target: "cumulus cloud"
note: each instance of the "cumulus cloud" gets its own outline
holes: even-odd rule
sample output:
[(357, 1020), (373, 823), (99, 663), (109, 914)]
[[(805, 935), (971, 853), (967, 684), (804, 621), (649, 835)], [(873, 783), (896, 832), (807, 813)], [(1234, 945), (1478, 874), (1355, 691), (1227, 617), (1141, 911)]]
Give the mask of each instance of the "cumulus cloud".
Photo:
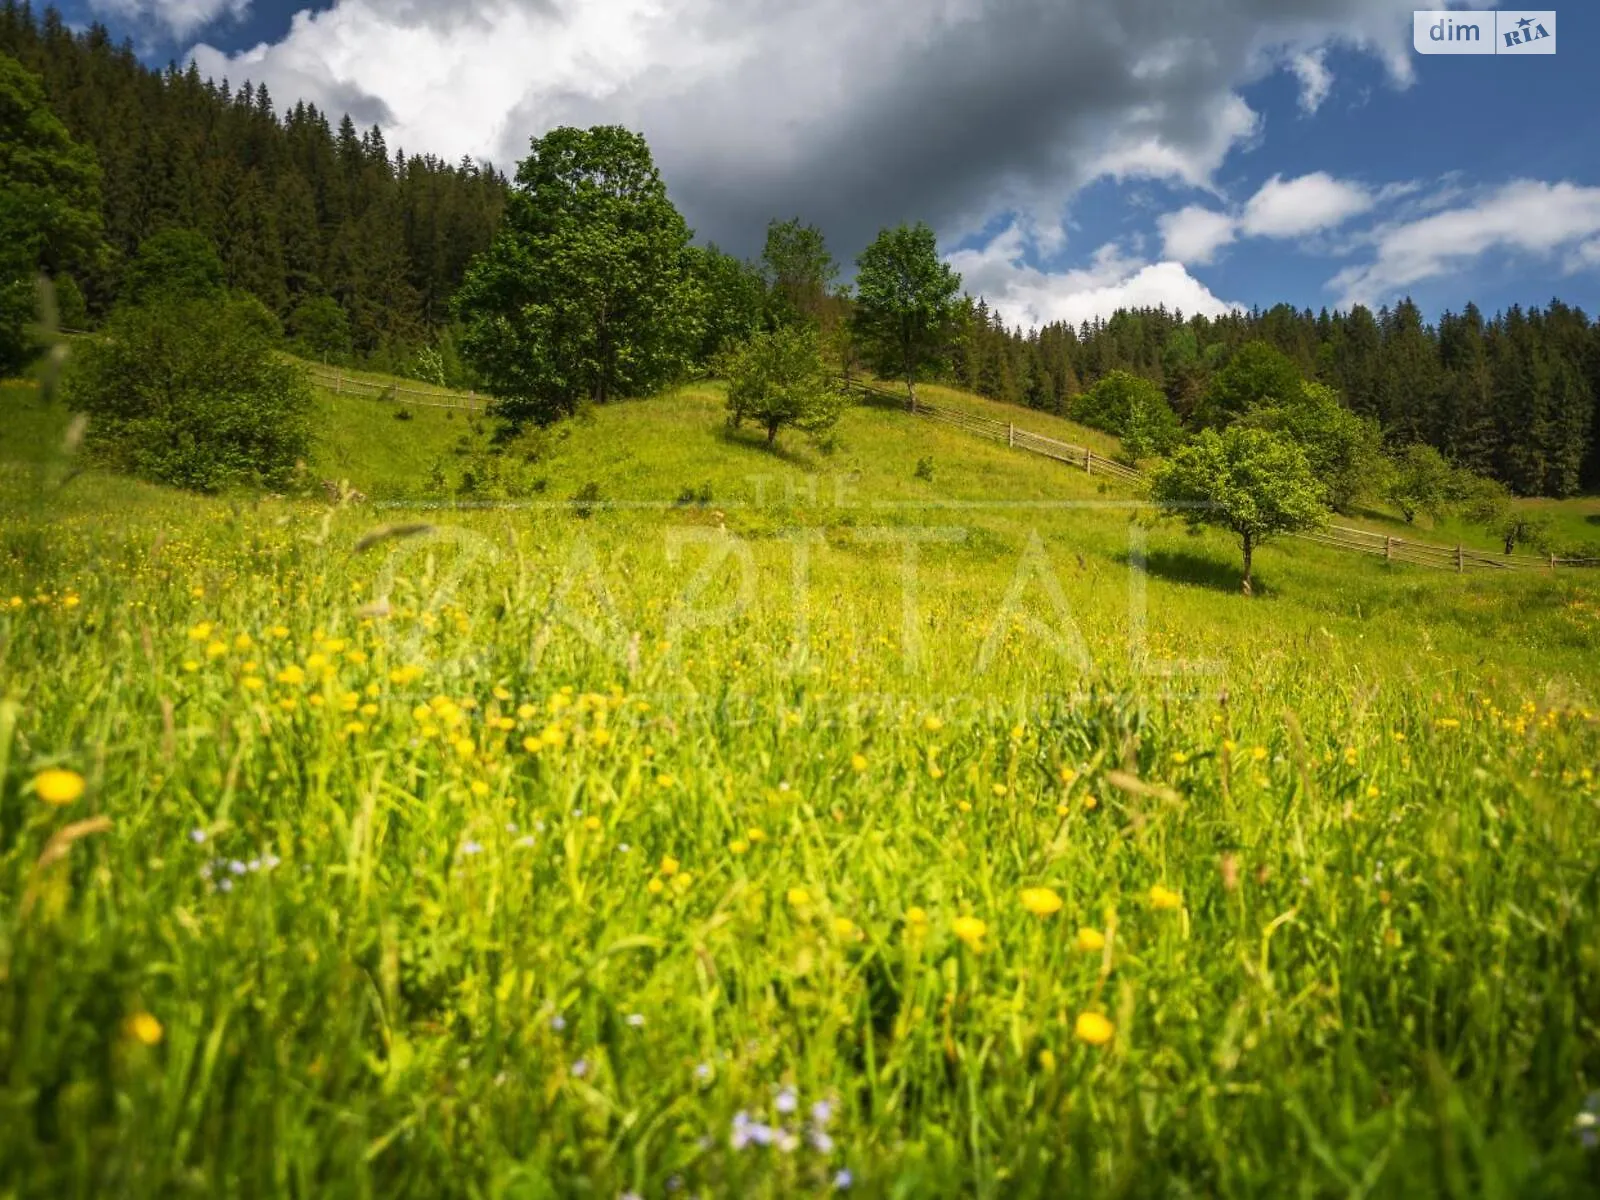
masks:
[(1187, 263), (1205, 264), (1213, 260), (1217, 252), (1242, 237), (1293, 238), (1335, 229), (1354, 217), (1371, 210), (1379, 200), (1402, 196), (1413, 184), (1390, 185), (1375, 194), (1361, 184), (1336, 179), (1324, 172), (1316, 172), (1289, 180), (1274, 174), (1235, 215), (1194, 204), (1158, 218), (1165, 256)]
[(1206, 187), (1229, 151), (1259, 134), (1260, 122), (1237, 88), (1332, 40), (1377, 52), (1398, 81), (1410, 78), (1409, 5), (1396, 0), (1207, 0), (939, 0), (927, 5), (873, 5), (845, 0), (497, 0), (468, 7), (449, 0), (338, 0), (329, 10), (298, 14), (284, 40), (235, 54), (197, 46), (196, 58), (207, 73), (266, 81), (278, 97), (303, 96), (333, 109), (384, 115), (390, 144), (452, 156), (469, 153), (508, 165), (525, 152), (528, 139), (559, 123), (619, 122), (644, 131), (690, 224), (738, 252), (753, 251), (769, 218), (797, 214), (822, 226), (840, 253), (851, 256), (883, 225), (924, 218), (949, 238), (983, 228), (999, 214), (1018, 213), (1049, 245), (1077, 188), (1102, 175), (1161, 178)]
[(1489, 253), (1506, 252), (1534, 255), (1554, 262), (1561, 256), (1568, 271), (1600, 266), (1600, 187), (1517, 179), (1471, 199), (1411, 220), (1383, 225), (1371, 234), (1372, 261), (1342, 270), (1328, 284), (1340, 294), (1342, 304), (1378, 304), (1394, 298), (1410, 285), (1463, 269)]
[(1297, 237), (1335, 227), (1373, 207), (1374, 201), (1367, 189), (1358, 184), (1336, 179), (1324, 172), (1315, 172), (1289, 181), (1276, 174), (1262, 186), (1246, 205), (1240, 223), (1242, 231), (1248, 235), (1282, 238)]
[(175, 38), (186, 38), (207, 27), (223, 16), (241, 17), (249, 10), (252, 0), (90, 0), (90, 6), (97, 14), (156, 25)]
[(1114, 243), (1101, 246), (1087, 267), (1057, 272), (1045, 271), (1026, 263), (1027, 239), (1021, 229), (1013, 225), (981, 248), (960, 250), (946, 258), (962, 274), (965, 290), (983, 296), (1011, 325), (1035, 326), (1061, 320), (1076, 325), (1100, 317), (1108, 317), (1119, 308), (1157, 306), (1214, 316), (1242, 306), (1220, 300), (1178, 262), (1149, 263), (1128, 256)]
[(1166, 257), (1186, 263), (1202, 264), (1211, 262), (1219, 249), (1233, 242), (1237, 236), (1237, 223), (1231, 215), (1192, 204), (1176, 212), (1163, 215), (1158, 221), (1158, 227), (1163, 239), (1163, 252)]

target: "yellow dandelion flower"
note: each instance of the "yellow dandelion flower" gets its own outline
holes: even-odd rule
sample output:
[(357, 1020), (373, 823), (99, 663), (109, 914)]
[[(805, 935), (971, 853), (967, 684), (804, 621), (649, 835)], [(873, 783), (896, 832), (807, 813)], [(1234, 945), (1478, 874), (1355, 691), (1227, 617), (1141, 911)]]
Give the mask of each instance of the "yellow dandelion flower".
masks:
[(859, 940), (863, 935), (861, 931), (848, 917), (836, 917), (833, 922), (834, 932), (838, 937), (849, 940)]
[(463, 761), (470, 760), (474, 755), (476, 749), (472, 739), (465, 737), (455, 740), (454, 749), (457, 757)]
[(298, 686), (305, 682), (305, 671), (298, 665), (290, 664), (279, 671), (276, 677), (279, 683), (288, 686)]
[(938, 732), (943, 728), (944, 724), (943, 720), (935, 714), (929, 714), (924, 718), (923, 727), (927, 732)]
[(1100, 1013), (1084, 1012), (1079, 1014), (1075, 1024), (1075, 1035), (1077, 1039), (1089, 1045), (1098, 1046), (1104, 1045), (1110, 1041), (1114, 1034), (1114, 1027), (1110, 1021)]
[(1060, 895), (1052, 889), (1044, 887), (1024, 888), (1020, 894), (1020, 901), (1025, 910), (1034, 915), (1041, 917), (1047, 917), (1059, 911), (1064, 904)]
[(77, 772), (62, 768), (52, 768), (39, 772), (34, 779), (34, 790), (40, 800), (53, 806), (63, 806), (73, 803), (82, 797), (86, 787), (84, 778)]
[(473, 795), (478, 798), (485, 798), (489, 796), (491, 791), (490, 785), (484, 780), (475, 780), (470, 784), (470, 789)]
[(741, 856), (748, 852), (750, 848), (750, 843), (743, 839), (736, 839), (729, 844), (729, 851), (736, 856)]
[(1268, 757), (1269, 751), (1265, 746), (1258, 745), (1253, 748), (1251, 752), (1252, 759), (1258, 762), (1263, 761)]
[(795, 908), (802, 908), (810, 904), (811, 900), (809, 892), (804, 887), (791, 887), (786, 894), (786, 901)]
[(1083, 808), (1087, 811), (1094, 811), (1098, 806), (1098, 798), (1092, 794), (1084, 795), (1083, 802)]
[(501, 686), (496, 686), (492, 692), (493, 696), (503, 703), (512, 699), (512, 693)]
[(647, 884), (647, 891), (653, 895), (659, 894), (664, 890), (664, 885), (661, 879), (657, 877), (652, 877)]
[(866, 757), (859, 753), (855, 753), (850, 760), (852, 769), (858, 773), (866, 772), (868, 765), (868, 761)]
[(1048, 1049), (1043, 1049), (1038, 1056), (1038, 1062), (1040, 1069), (1046, 1073), (1052, 1073), (1056, 1069), (1057, 1063), (1056, 1057), (1052, 1051)]
[(1002, 798), (1006, 796), (1009, 790), (1007, 784), (997, 782), (992, 785), (993, 795), (998, 798)]
[(592, 731), (590, 735), (590, 741), (597, 748), (602, 749), (609, 745), (613, 736), (609, 730), (603, 728), (599, 728)]
[(1058, 779), (1062, 786), (1068, 786), (1075, 781), (1078, 776), (1078, 772), (1070, 766), (1063, 766), (1057, 771)]
[(980, 919), (969, 916), (955, 918), (952, 924), (952, 933), (974, 951), (980, 950), (982, 941), (988, 930), (986, 923)]
[(193, 673), (199, 670), (200, 665), (198, 661), (192, 660), (185, 660), (182, 665), (185, 672)]
[(148, 1012), (140, 1012), (130, 1017), (127, 1023), (128, 1034), (135, 1040), (148, 1047), (152, 1047), (160, 1043), (165, 1032), (158, 1019)]
[(214, 627), (211, 622), (202, 622), (190, 628), (188, 632), (188, 639), (195, 642), (210, 641)]
[(746, 833), (746, 838), (753, 844), (759, 844), (767, 841), (767, 835), (763, 830), (758, 827), (752, 827)]
[(1187, 764), (1189, 760), (1189, 756), (1185, 751), (1174, 751), (1171, 755), (1171, 762), (1175, 765), (1181, 766)]
[(591, 816), (585, 819), (584, 824), (585, 828), (591, 832), (597, 832), (601, 829), (603, 824), (600, 818), (595, 816)]
[(1074, 943), (1075, 948), (1080, 952), (1093, 953), (1103, 951), (1106, 943), (1105, 936), (1100, 930), (1088, 927), (1083, 927), (1078, 930)]
[(253, 691), (261, 691), (266, 687), (265, 680), (258, 676), (251, 676), (246, 676), (241, 679), (241, 684), (246, 690)]
[(659, 873), (663, 876), (669, 877), (675, 874), (679, 871), (681, 865), (678, 860), (669, 855), (662, 858), (659, 869)]
[(693, 875), (689, 872), (683, 872), (672, 879), (670, 886), (676, 895), (682, 896), (690, 890), (693, 882)]
[(913, 906), (906, 911), (905, 919), (908, 924), (914, 926), (926, 926), (928, 922), (928, 913), (919, 906)]
[(1151, 887), (1149, 894), (1149, 900), (1152, 907), (1157, 910), (1176, 910), (1182, 906), (1182, 900), (1180, 894), (1159, 884)]
[(1367, 798), (1372, 799), (1377, 799), (1381, 794), (1380, 788), (1376, 784), (1367, 786), (1366, 793)]

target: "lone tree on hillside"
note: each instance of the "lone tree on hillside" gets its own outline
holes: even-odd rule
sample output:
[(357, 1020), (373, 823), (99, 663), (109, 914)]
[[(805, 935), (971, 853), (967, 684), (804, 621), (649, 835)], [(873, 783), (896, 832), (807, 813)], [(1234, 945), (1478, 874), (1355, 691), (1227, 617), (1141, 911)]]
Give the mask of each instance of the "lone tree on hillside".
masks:
[(703, 319), (687, 225), (671, 202), (643, 137), (613, 125), (583, 130), (564, 126), (532, 141), (530, 155), (520, 164), (500, 234), (472, 267), (454, 299), (455, 313), (466, 326), (462, 349), (497, 401), (496, 411), (515, 425), (530, 419), (544, 424), (574, 411), (580, 402), (644, 393), (670, 380), (687, 365)]
[(728, 363), (728, 403), (730, 422), (736, 427), (747, 418), (766, 429), (768, 446), (774, 445), (779, 429), (789, 425), (816, 434), (834, 425), (843, 406), (843, 395), (831, 378), (819, 351), (815, 331), (805, 326), (785, 326), (771, 332), (759, 333), (731, 356)]
[(934, 232), (921, 223), (883, 231), (858, 259), (855, 318), (862, 342), (882, 369), (904, 373), (910, 405), (915, 406), (915, 382), (918, 371), (938, 359), (952, 337), (958, 314), (957, 298), (961, 277), (938, 256)]
[(77, 264), (91, 262), (101, 250), (100, 173), (93, 151), (74, 142), (65, 126), (47, 106), (41, 82), (12, 57), (0, 53), (0, 376), (19, 368), (33, 353), (24, 329), (34, 317), (36, 297), (35, 278), (39, 271), (53, 277)]
[(1419, 513), (1425, 513), (1435, 520), (1442, 516), (1451, 498), (1454, 481), (1454, 469), (1434, 447), (1421, 443), (1414, 443), (1395, 455), (1388, 467), (1387, 479), (1383, 491), (1384, 497), (1400, 509), (1406, 523), (1411, 524)]
[(1168, 511), (1180, 516), (1192, 527), (1211, 525), (1231, 530), (1239, 539), (1243, 557), (1243, 592), (1252, 595), (1252, 566), (1255, 547), (1276, 534), (1320, 528), (1327, 521), (1324, 494), (1301, 447), (1275, 433), (1237, 425), (1220, 434), (1208, 429), (1155, 471), (1151, 496)]

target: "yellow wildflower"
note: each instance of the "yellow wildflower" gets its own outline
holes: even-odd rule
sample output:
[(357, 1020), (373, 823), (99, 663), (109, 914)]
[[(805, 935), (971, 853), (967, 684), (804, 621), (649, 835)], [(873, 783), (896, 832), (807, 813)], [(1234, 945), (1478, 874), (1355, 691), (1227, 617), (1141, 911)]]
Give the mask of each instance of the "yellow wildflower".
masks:
[(669, 855), (663, 857), (660, 864), (659, 872), (662, 876), (669, 877), (675, 875), (679, 870), (681, 865), (678, 860)]
[(39, 772), (34, 779), (35, 793), (42, 801), (53, 806), (65, 806), (81, 798), (85, 790), (85, 780), (79, 773), (68, 769), (52, 768)]
[(786, 894), (787, 903), (796, 908), (802, 908), (810, 904), (811, 898), (808, 891), (802, 887), (791, 887)]
[(1024, 888), (1020, 895), (1021, 905), (1031, 914), (1042, 917), (1047, 917), (1059, 911), (1064, 904), (1060, 895), (1052, 889), (1043, 887)]
[(955, 918), (952, 924), (952, 930), (955, 936), (976, 952), (982, 949), (982, 940), (987, 932), (987, 924), (980, 919), (969, 916)]
[(868, 766), (868, 761), (866, 757), (859, 753), (855, 753), (851, 759), (851, 766), (854, 771), (858, 773), (865, 772)]
[(164, 1032), (162, 1025), (157, 1018), (147, 1012), (139, 1012), (130, 1018), (127, 1024), (129, 1035), (144, 1046), (153, 1047), (161, 1042)]
[(1100, 1046), (1109, 1042), (1114, 1034), (1114, 1027), (1110, 1021), (1100, 1013), (1084, 1012), (1079, 1014), (1075, 1024), (1075, 1036), (1081, 1041), (1093, 1046)]
[(1078, 929), (1074, 944), (1075, 948), (1081, 952), (1088, 953), (1095, 953), (1103, 950), (1106, 943), (1105, 936), (1100, 930), (1088, 927)]
[(1181, 896), (1176, 892), (1158, 884), (1150, 888), (1149, 899), (1152, 907), (1157, 910), (1176, 910), (1182, 906)]

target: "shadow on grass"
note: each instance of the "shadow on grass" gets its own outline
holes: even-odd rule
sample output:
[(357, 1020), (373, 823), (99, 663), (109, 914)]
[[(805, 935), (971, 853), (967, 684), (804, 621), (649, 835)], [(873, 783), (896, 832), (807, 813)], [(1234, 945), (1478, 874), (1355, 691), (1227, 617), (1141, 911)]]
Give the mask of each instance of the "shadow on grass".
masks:
[(769, 445), (764, 431), (747, 428), (734, 428), (724, 423), (718, 427), (718, 436), (725, 444), (768, 455), (798, 467), (810, 466), (814, 459), (801, 451), (785, 446), (781, 431), (777, 441)]
[[(1231, 594), (1242, 594), (1241, 564), (1235, 560), (1228, 560), (1195, 551), (1157, 549), (1147, 552), (1144, 568), (1150, 575), (1175, 583), (1197, 586)], [(1265, 583), (1258, 568), (1253, 578), (1253, 594), (1258, 598), (1272, 595), (1275, 591)], [(1131, 568), (1133, 564), (1130, 554), (1124, 550), (1116, 556), (1118, 562)]]
[(1587, 524), (1600, 526), (1600, 513), (1586, 515), (1585, 520)]

